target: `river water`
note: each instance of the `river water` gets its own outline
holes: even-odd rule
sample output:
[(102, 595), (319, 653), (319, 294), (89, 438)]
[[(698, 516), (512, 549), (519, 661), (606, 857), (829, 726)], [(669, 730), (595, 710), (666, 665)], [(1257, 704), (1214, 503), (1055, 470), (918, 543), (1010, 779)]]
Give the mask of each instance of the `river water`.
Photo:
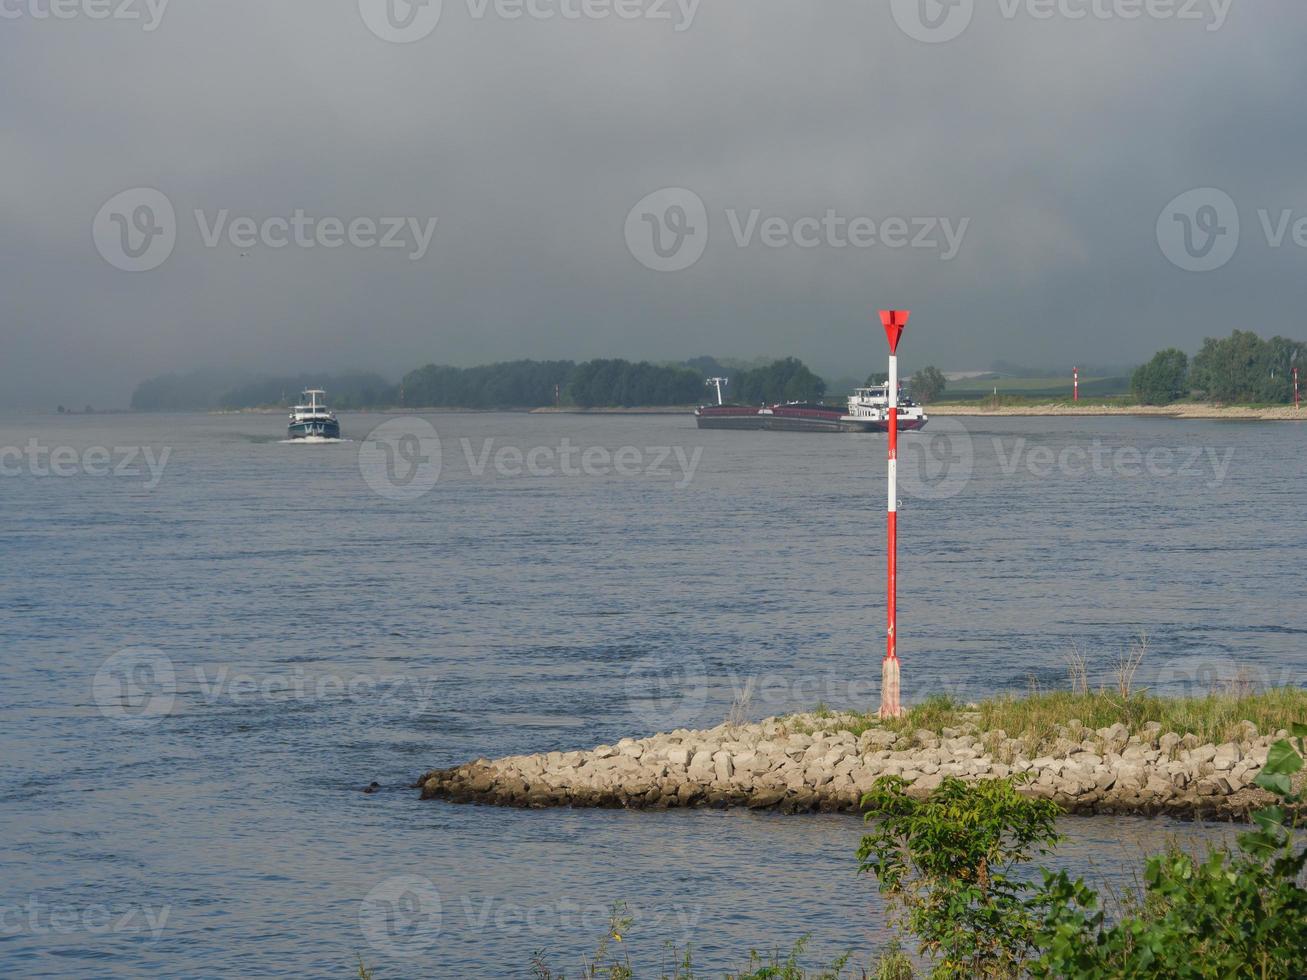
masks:
[[(454, 414), (402, 418), (369, 441), (386, 416), (344, 414), (342, 443), (287, 445), (281, 415), (11, 416), (0, 419), (0, 647), (4, 670), (0, 964), (18, 976), (351, 976), (360, 955), (379, 977), (527, 976), (536, 950), (570, 974), (606, 930), (605, 908), (623, 900), (637, 919), (622, 942), (642, 976), (663, 960), (663, 943), (690, 944), (708, 974), (741, 966), (750, 947), (784, 946), (809, 933), (815, 958), (869, 949), (886, 934), (874, 883), (853, 873), (860, 823), (848, 817), (709, 812), (515, 811), (422, 802), (408, 786), (421, 771), (486, 755), (575, 748), (680, 725), (714, 726), (738, 707), (753, 719), (789, 710), (874, 705), (884, 643), (884, 437), (698, 432), (689, 417)], [(924, 436), (904, 436), (900, 501), (900, 649), (906, 698), (942, 691), (964, 699), (1064, 684), (1067, 653), (1080, 649), (1097, 680), (1141, 634), (1149, 648), (1137, 682), (1171, 694), (1206, 690), (1239, 671), (1257, 683), (1305, 683), (1307, 612), (1302, 586), (1307, 425), (1063, 418), (935, 421)], [(1115, 888), (1129, 887), (1145, 852), (1222, 836), (1220, 827), (1103, 818), (1064, 820), (1067, 839), (1053, 861)]]

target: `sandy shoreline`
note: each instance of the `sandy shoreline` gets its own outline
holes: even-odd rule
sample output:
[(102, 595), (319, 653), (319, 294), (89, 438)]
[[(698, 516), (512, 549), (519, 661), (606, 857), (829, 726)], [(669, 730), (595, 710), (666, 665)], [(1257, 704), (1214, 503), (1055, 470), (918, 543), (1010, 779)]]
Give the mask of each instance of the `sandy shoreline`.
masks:
[(1307, 421), (1307, 411), (1299, 411), (1290, 406), (1259, 408), (1197, 404), (1181, 404), (1166, 406), (1120, 406), (1092, 405), (1076, 406), (1059, 403), (990, 407), (981, 405), (955, 404), (939, 404), (926, 406), (928, 414), (938, 416), (1004, 417), (1103, 416), (1140, 416), (1194, 420), (1303, 421)]

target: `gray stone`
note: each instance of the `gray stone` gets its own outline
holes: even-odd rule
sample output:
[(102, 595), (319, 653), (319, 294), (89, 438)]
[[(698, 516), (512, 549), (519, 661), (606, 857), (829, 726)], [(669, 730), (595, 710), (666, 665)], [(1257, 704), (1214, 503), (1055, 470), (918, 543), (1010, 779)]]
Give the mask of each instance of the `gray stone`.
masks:
[(714, 773), (718, 781), (724, 783), (729, 781), (734, 772), (734, 767), (729, 752), (721, 751), (713, 755)]
[(1200, 763), (1209, 762), (1215, 759), (1216, 753), (1216, 747), (1211, 745), (1201, 745), (1190, 750), (1189, 754), (1188, 761)]

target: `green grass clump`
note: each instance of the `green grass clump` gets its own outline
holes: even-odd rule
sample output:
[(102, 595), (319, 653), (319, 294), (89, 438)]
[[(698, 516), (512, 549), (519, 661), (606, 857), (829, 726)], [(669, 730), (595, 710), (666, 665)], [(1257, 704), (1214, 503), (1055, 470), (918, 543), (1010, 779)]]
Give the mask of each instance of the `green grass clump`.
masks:
[(1058, 691), (990, 699), (969, 706), (947, 696), (935, 695), (909, 707), (901, 719), (881, 721), (875, 712), (827, 713), (814, 725), (795, 724), (791, 731), (848, 731), (857, 736), (875, 727), (907, 734), (922, 730), (938, 735), (946, 728), (973, 726), (980, 734), (1002, 730), (1010, 738), (1022, 738), (1034, 752), (1047, 747), (1060, 737), (1069, 721), (1076, 720), (1088, 731), (1124, 724), (1131, 734), (1138, 734), (1146, 724), (1159, 723), (1162, 733), (1191, 734), (1207, 745), (1241, 740), (1243, 721), (1253, 722), (1260, 734), (1271, 735), (1307, 715), (1307, 689), (1284, 687), (1257, 693), (1229, 694), (1215, 693), (1193, 698), (1164, 698), (1141, 692), (1123, 697), (1112, 691), (1083, 692)]
[(1041, 744), (1056, 736), (1057, 728), (1076, 718), (1089, 730), (1109, 727), (1121, 722), (1134, 734), (1148, 723), (1160, 723), (1162, 732), (1194, 735), (1203, 743), (1220, 743), (1240, 740), (1242, 721), (1251, 721), (1261, 734), (1274, 734), (1307, 714), (1307, 690), (1296, 688), (1278, 688), (1255, 694), (1231, 695), (1213, 693), (1202, 697), (1170, 699), (1139, 692), (1123, 699), (1114, 692), (1054, 692), (985, 701), (979, 705), (977, 725), (983, 731), (1002, 729), (1012, 736), (1030, 737)]

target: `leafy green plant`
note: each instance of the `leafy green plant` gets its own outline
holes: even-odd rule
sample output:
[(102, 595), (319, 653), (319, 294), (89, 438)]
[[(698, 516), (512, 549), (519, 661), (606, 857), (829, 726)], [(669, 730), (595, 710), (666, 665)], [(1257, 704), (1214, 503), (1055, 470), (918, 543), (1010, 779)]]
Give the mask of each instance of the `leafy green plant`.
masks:
[(862, 841), (858, 852), (859, 870), (875, 874), (881, 893), (895, 903), (906, 928), (920, 940), (920, 952), (936, 961), (935, 977), (1003, 977), (1015, 975), (1037, 950), (1034, 941), (1041, 924), (1032, 901), (1032, 887), (1011, 875), (1014, 866), (1036, 855), (1048, 853), (1058, 838), (1055, 826), (1059, 808), (1049, 800), (1023, 798), (1017, 791), (1015, 779), (970, 783), (948, 777), (937, 790), (921, 801), (908, 794), (908, 782), (892, 776), (879, 778), (861, 802), (875, 828)]
[(1303, 794), (1294, 790), (1294, 776), (1302, 770), (1307, 725), (1293, 725), (1297, 748), (1288, 740), (1275, 743), (1256, 782), (1282, 801), (1254, 814), (1255, 829), (1238, 836), (1238, 851), (1212, 850), (1203, 860), (1177, 852), (1149, 859), (1145, 872), (1146, 896), (1142, 911), (1109, 925), (1094, 892), (1064, 872), (1046, 872), (1042, 897), (1047, 919), (1038, 940), (1046, 952), (1032, 970), (1035, 976), (1060, 977), (1291, 978), (1307, 977), (1307, 890), (1300, 885), (1307, 854), (1295, 841), (1293, 812), (1303, 804)]

